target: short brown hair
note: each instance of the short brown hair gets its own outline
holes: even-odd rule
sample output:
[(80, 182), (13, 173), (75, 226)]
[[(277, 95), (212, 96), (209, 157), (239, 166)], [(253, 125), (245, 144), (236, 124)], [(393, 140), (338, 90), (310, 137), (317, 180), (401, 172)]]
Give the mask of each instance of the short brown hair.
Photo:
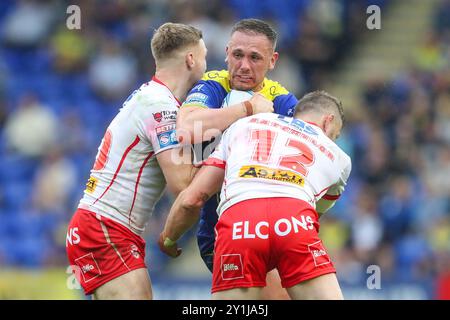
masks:
[(232, 28), (231, 35), (238, 31), (245, 33), (250, 33), (248, 32), (265, 35), (272, 44), (273, 48), (275, 49), (277, 41), (277, 33), (274, 28), (273, 28), (267, 23), (261, 20), (257, 19), (243, 19), (236, 23)]
[(156, 60), (164, 59), (172, 57), (174, 52), (191, 45), (196, 45), (202, 38), (202, 32), (198, 29), (192, 26), (178, 23), (165, 23), (155, 30), (151, 41), (151, 49), (154, 59)]
[(307, 94), (302, 97), (298, 102), (295, 108), (295, 112), (294, 116), (297, 116), (298, 114), (312, 112), (326, 112), (331, 110), (335, 113), (340, 116), (342, 122), (342, 126), (344, 126), (345, 122), (343, 107), (341, 101), (335, 97), (325, 91), (315, 91)]

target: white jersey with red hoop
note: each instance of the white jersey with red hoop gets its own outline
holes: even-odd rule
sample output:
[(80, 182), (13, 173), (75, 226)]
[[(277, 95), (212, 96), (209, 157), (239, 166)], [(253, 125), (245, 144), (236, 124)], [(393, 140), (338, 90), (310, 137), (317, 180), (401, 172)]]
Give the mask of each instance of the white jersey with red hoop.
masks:
[(315, 208), (317, 200), (323, 198), (330, 200), (336, 200), (342, 192), (349, 176), (351, 169), (351, 158), (335, 144), (317, 125), (305, 122), (301, 120), (272, 113), (264, 113), (241, 119), (228, 128), (224, 133), (219, 144), (212, 155), (206, 160), (205, 165), (212, 165), (225, 168), (225, 179), (222, 187), (220, 203), (218, 209), (219, 215), (231, 206), (241, 201), (257, 198), (284, 197), (297, 198), (306, 201)]
[(79, 208), (89, 210), (117, 221), (139, 235), (143, 232), (155, 205), (161, 196), (165, 188), (165, 179), (156, 159), (155, 155), (178, 145), (175, 131), (176, 117), (180, 104), (167, 87), (155, 78), (144, 84), (137, 90), (132, 93), (109, 126), (98, 150), (97, 156), (83, 197), (80, 202)]

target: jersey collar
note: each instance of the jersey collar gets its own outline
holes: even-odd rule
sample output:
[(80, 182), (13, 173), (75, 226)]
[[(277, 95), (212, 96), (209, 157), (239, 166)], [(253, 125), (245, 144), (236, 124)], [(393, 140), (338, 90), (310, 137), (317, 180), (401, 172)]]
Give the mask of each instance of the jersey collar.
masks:
[(155, 76), (153, 76), (151, 80), (166, 87), (171, 93), (172, 95), (181, 107), (181, 103), (171, 91), (166, 84), (165, 84)]

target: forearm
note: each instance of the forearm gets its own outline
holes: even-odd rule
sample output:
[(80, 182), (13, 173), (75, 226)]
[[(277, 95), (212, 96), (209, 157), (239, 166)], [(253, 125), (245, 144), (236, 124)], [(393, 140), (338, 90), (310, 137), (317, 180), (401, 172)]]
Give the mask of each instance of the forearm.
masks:
[(186, 189), (185, 191), (181, 192), (175, 201), (171, 209), (164, 228), (163, 232), (164, 236), (172, 240), (172, 241), (176, 241), (198, 221), (200, 214), (200, 210), (203, 205), (206, 201), (208, 197), (204, 197), (204, 199), (197, 199), (194, 204), (189, 198), (193, 198), (188, 193)]
[(176, 174), (174, 179), (171, 179), (171, 182), (169, 187), (169, 191), (176, 197), (184, 190), (189, 187), (189, 186), (193, 179), (196, 173), (199, 169), (191, 165), (187, 168), (182, 170), (177, 170)]
[(217, 136), (236, 121), (246, 116), (247, 116), (247, 110), (244, 104), (240, 103), (235, 105), (227, 107), (227, 108), (213, 109), (197, 107), (185, 107), (180, 110), (177, 121), (177, 134), (189, 137), (189, 140), (185, 143), (198, 143), (209, 140), (213, 137)]

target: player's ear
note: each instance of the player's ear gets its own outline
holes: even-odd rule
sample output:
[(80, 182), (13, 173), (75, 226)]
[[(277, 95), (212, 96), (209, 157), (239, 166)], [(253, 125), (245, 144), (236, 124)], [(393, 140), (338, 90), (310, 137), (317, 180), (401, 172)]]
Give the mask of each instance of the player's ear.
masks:
[(228, 56), (229, 48), (230, 47), (226, 46), (225, 51), (226, 55), (225, 56), (225, 61), (224, 59), (225, 63), (228, 63)]
[(188, 70), (190, 70), (194, 67), (195, 63), (195, 60), (192, 52), (188, 52), (185, 57), (185, 62)]
[(331, 132), (332, 134), (333, 126), (333, 122), (335, 118), (334, 114), (329, 114), (323, 117), (323, 129), (325, 133), (326, 133), (328, 137)]
[(274, 69), (276, 63), (279, 57), (279, 53), (275, 51), (274, 51), (270, 60), (269, 69), (270, 70)]

